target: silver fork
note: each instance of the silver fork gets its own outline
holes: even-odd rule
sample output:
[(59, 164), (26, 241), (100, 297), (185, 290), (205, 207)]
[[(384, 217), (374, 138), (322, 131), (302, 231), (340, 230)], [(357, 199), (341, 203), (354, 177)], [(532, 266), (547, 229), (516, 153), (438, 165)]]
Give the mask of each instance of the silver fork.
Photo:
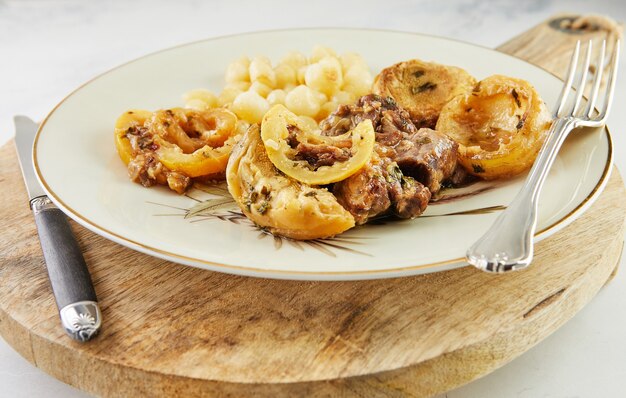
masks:
[[(588, 43), (582, 69), (577, 69), (580, 50), (580, 40), (576, 45), (568, 70), (568, 75), (561, 92), (558, 104), (553, 114), (555, 118), (544, 144), (522, 188), (509, 206), (496, 220), (487, 232), (469, 248), (466, 254), (467, 261), (479, 269), (490, 272), (503, 272), (525, 268), (530, 264), (533, 256), (533, 238), (536, 228), (538, 197), (544, 182), (560, 148), (570, 131), (579, 127), (599, 127), (604, 125), (611, 107), (618, 67), (620, 41), (616, 40), (609, 67), (609, 79), (603, 94), (604, 99), (602, 109), (596, 113), (595, 107), (599, 94), (606, 52), (606, 41), (603, 42), (587, 106), (582, 110), (582, 100), (588, 78), (588, 73), (592, 51), (592, 41)], [(576, 88), (571, 86), (577, 76)], [(575, 93), (573, 101), (570, 97), (570, 92)]]

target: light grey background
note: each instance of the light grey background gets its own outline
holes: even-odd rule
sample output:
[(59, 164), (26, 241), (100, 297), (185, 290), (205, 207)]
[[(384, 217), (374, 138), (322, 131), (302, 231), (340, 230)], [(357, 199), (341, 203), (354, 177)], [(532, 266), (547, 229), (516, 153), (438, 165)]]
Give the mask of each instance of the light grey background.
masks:
[[(438, 1), (325, 1), (318, 0), (300, 4), (293, 1), (113, 1), (0, 1), (0, 144), (7, 142), (14, 134), (12, 120), (13, 114), (26, 114), (40, 121), (64, 97), (77, 86), (112, 67), (142, 55), (167, 47), (214, 36), (259, 30), (294, 27), (344, 26), (393, 29), (446, 36), (490, 47), (494, 47), (558, 12), (605, 14), (626, 22), (626, 4), (623, 0), (567, 1), (563, 0), (499, 1), (458, 0)], [(550, 337), (511, 363), (483, 378), (446, 394), (450, 398), (489, 397), (621, 397), (626, 393), (626, 266), (622, 260), (622, 271), (594, 300), (573, 319)], [(50, 377), (25, 361), (0, 338), (0, 397), (84, 397), (88, 395)], [(626, 170), (625, 130), (626, 78), (625, 64), (618, 82), (615, 109), (609, 122), (615, 143), (615, 162), (620, 170)]]

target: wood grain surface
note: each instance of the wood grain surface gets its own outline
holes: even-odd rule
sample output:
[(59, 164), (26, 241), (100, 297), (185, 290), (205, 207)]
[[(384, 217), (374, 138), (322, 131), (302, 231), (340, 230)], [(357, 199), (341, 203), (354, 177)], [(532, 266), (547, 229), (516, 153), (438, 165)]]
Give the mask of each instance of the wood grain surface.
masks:
[[(92, 233), (73, 222), (72, 226), (85, 255), (103, 311), (103, 332), (89, 344), (76, 343), (64, 335), (46, 275), (44, 263), (12, 143), (0, 149), (0, 292), (0, 334), (26, 359), (58, 379), (96, 395), (117, 397), (140, 396), (367, 396), (429, 396), (459, 386), (501, 366), (539, 342), (576, 314), (610, 278), (622, 252), (626, 206), (624, 185), (616, 168), (602, 196), (584, 215), (562, 231), (538, 244), (534, 264), (527, 270), (505, 275), (485, 274), (471, 267), (414, 277), (352, 282), (310, 282), (257, 279), (216, 273), (174, 264), (127, 249)], [(568, 60), (552, 61), (555, 53), (567, 54), (573, 40), (581, 36), (602, 34), (600, 30), (574, 35), (541, 25), (502, 46), (502, 50), (541, 64), (557, 74)]]

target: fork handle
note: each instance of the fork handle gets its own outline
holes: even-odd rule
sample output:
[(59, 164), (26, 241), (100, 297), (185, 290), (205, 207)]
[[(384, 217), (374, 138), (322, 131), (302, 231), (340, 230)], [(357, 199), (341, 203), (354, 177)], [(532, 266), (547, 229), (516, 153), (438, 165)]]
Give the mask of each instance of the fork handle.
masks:
[(469, 263), (484, 271), (493, 272), (503, 272), (526, 268), (530, 263), (533, 256), (533, 238), (536, 228), (538, 200), (541, 189), (559, 150), (568, 134), (577, 127), (576, 122), (573, 118), (558, 118), (552, 125), (547, 135), (547, 139), (542, 147), (532, 168), (523, 186), (506, 210), (502, 212), (487, 232), (468, 249), (466, 256)]

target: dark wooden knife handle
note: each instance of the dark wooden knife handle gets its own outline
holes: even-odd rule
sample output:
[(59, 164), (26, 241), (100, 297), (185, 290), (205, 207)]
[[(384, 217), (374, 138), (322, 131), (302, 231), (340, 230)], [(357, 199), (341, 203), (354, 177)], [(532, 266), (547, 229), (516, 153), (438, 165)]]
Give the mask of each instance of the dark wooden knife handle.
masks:
[(64, 213), (45, 198), (46, 203), (32, 204), (33, 211), (43, 253), (47, 267), (52, 290), (59, 310), (71, 304), (84, 301), (97, 301), (96, 294), (84, 258), (71, 229), (67, 218)]

